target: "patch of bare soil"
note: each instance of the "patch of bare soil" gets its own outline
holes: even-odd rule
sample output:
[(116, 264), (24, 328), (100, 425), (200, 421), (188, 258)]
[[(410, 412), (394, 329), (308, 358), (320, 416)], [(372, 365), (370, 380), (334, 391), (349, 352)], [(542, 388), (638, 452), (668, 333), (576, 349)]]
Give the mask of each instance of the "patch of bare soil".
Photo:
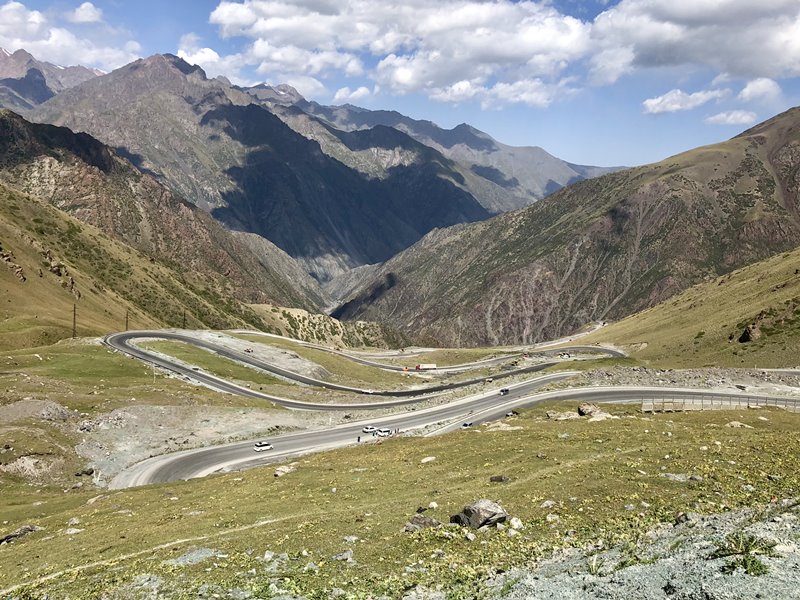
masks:
[(687, 369), (652, 369), (644, 367), (612, 367), (583, 372), (579, 375), (564, 382), (564, 386), (572, 387), (577, 385), (596, 386), (612, 385), (641, 386), (685, 387), (734, 392), (744, 392), (755, 395), (778, 395), (792, 397), (800, 397), (800, 370), (796, 374), (785, 371), (750, 369), (731, 369), (709, 368)]

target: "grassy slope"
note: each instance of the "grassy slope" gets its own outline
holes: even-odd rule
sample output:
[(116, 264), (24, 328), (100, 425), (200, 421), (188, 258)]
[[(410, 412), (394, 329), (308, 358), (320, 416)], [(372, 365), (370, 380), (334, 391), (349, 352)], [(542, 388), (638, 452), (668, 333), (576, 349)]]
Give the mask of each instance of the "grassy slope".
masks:
[[(124, 329), (127, 310), (130, 328), (181, 326), (185, 310), (187, 326), (219, 328), (260, 324), (260, 320), (249, 309), (205, 286), (190, 274), (180, 274), (126, 246), (112, 240), (92, 226), (81, 223), (62, 212), (35, 199), (0, 185), (0, 243), (4, 251), (13, 252), (13, 262), (23, 267), (26, 281), (20, 281), (4, 263), (0, 263), (0, 282), (3, 300), (0, 315), (0, 348), (16, 348), (48, 345), (71, 334), (73, 303), (78, 307), (78, 336), (96, 335)], [(44, 253), (48, 249), (54, 259), (64, 263), (70, 273), (61, 277), (49, 272), (50, 259), (45, 260)], [(70, 277), (74, 278), (80, 299), (61, 285)]]
[[(162, 578), (165, 590), (182, 590), (190, 598), (202, 584), (236, 587), (266, 596), (270, 581), (313, 598), (328, 598), (333, 587), (342, 587), (359, 599), (369, 593), (398, 597), (413, 584), (443, 584), (453, 597), (474, 597), (474, 581), (499, 569), (526, 563), (552, 548), (588, 543), (629, 541), (630, 559), (636, 561), (639, 537), (652, 523), (672, 520), (676, 510), (712, 511), (798, 493), (800, 416), (776, 411), (659, 415), (649, 419), (627, 418), (599, 423), (542, 421), (545, 406), (508, 421), (520, 430), (464, 432), (433, 439), (400, 439), (300, 459), (297, 472), (275, 480), (269, 467), (236, 474), (110, 493), (90, 504), (94, 491), (44, 491), (37, 497), (42, 504), (32, 505), (33, 496), (15, 496), (4, 510), (5, 532), (30, 522), (46, 528), (17, 543), (0, 547), (0, 589), (66, 570), (64, 574), (31, 589), (31, 598), (44, 591), (59, 597), (89, 598), (103, 590), (105, 598), (131, 598), (133, 578), (148, 573)], [(526, 524), (522, 534), (511, 539), (501, 532), (484, 533), (476, 543), (438, 530), (412, 534), (399, 531), (417, 507), (436, 500), (440, 508), (426, 513), (444, 521), (466, 503), (481, 497), (494, 498)], [(213, 548), (219, 556), (192, 566), (177, 567), (162, 562), (196, 548)], [(266, 550), (289, 553), (290, 559), (271, 572), (260, 558)], [(661, 476), (662, 472), (700, 475), (703, 480), (680, 483)], [(332, 555), (352, 547), (355, 564), (331, 560)], [(69, 518), (79, 517), (81, 533), (66, 535)], [(721, 426), (734, 419), (750, 424), (754, 429), (730, 429)], [(506, 474), (510, 482), (490, 484), (489, 475)], [(320, 571), (303, 571), (310, 561), (318, 565)], [(552, 508), (540, 507), (545, 498), (556, 502)], [(343, 541), (350, 534), (361, 539), (353, 544)], [(613, 411), (635, 415), (633, 407)], [(420, 463), (424, 456), (436, 456), (434, 462)], [(753, 493), (743, 490), (744, 483), (754, 485)], [(559, 521), (548, 521), (547, 514), (559, 515)], [(172, 597), (163, 589), (158, 597)]]
[[(584, 338), (584, 342), (610, 342), (629, 347), (634, 358), (662, 366), (685, 367), (699, 366), (758, 367), (796, 367), (800, 362), (800, 276), (796, 271), (800, 262), (800, 249), (746, 267), (719, 278), (697, 285), (654, 307), (610, 325)], [(761, 338), (747, 343), (737, 342), (745, 326), (753, 323), (760, 323)]]

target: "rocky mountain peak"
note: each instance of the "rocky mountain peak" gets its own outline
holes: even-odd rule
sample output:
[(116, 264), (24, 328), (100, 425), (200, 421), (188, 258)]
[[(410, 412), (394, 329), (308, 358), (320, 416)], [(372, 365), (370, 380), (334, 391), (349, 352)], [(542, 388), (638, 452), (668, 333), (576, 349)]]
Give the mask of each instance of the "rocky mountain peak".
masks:
[(133, 70), (144, 68), (153, 74), (157, 73), (173, 75), (177, 75), (176, 71), (185, 76), (191, 76), (193, 75), (203, 81), (207, 81), (207, 76), (203, 69), (196, 65), (192, 65), (176, 55), (168, 54), (156, 54), (146, 58), (140, 59), (121, 69), (123, 70), (129, 67)]
[(45, 79), (48, 87), (55, 93), (94, 78), (101, 74), (98, 70), (80, 66), (73, 66), (65, 67), (38, 60), (25, 49), (19, 49), (13, 52), (0, 48), (0, 79), (23, 79), (32, 68), (41, 72)]
[(287, 84), (281, 84), (274, 86), (264, 83), (247, 88), (243, 88), (245, 92), (258, 99), (269, 103), (278, 104), (284, 106), (291, 106), (296, 104), (305, 102), (303, 96), (293, 87)]

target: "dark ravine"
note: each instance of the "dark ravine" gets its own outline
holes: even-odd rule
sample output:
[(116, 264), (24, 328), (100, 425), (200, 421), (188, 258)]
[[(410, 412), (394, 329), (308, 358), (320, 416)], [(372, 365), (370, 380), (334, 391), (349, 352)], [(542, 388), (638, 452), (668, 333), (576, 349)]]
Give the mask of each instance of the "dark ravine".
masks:
[(488, 345), (530, 343), (571, 333), (588, 322), (618, 318), (643, 310), (698, 282), (796, 247), (800, 242), (800, 109), (792, 109), (729, 141), (691, 151), (657, 163), (577, 183), (528, 208), (480, 223), (433, 231), (421, 241), (384, 264), (335, 314), (341, 317), (382, 321), (404, 331), (433, 337), (446, 345)]

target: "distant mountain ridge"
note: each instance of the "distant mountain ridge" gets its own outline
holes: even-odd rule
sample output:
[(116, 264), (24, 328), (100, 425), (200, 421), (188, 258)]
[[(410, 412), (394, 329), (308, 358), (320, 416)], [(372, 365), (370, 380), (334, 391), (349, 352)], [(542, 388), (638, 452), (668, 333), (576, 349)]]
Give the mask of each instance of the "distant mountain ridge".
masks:
[(410, 248), (371, 271), (371, 279), (334, 313), (336, 317), (374, 320), (438, 339), (447, 345), (479, 345), (531, 343), (568, 334), (590, 321), (620, 318), (654, 305), (706, 278), (715, 276), (800, 246), (800, 108), (792, 109), (726, 142), (697, 149), (656, 163), (577, 183), (521, 211), (502, 215), (488, 221), (434, 231)]
[[(67, 126), (76, 131), (86, 131), (114, 148), (181, 196), (210, 212), (232, 229), (255, 233), (269, 239), (299, 261), (307, 271), (321, 281), (359, 265), (383, 261), (411, 244), (433, 228), (486, 218), (491, 214), (458, 182), (464, 178), (445, 157), (419, 145), (404, 153), (404, 159), (384, 167), (383, 177), (372, 178), (321, 151), (319, 144), (295, 132), (269, 110), (254, 103), (254, 99), (220, 79), (208, 79), (202, 70), (172, 55), (154, 55), (64, 91), (32, 111), (34, 120)], [(340, 149), (361, 144), (359, 139), (376, 133), (354, 131)]]
[(381, 125), (391, 127), (407, 134), (419, 142), (437, 150), (447, 157), (459, 163), (467, 170), (503, 188), (510, 197), (516, 199), (502, 211), (524, 207), (572, 183), (617, 170), (621, 167), (596, 167), (571, 164), (555, 157), (539, 147), (514, 147), (500, 143), (487, 134), (465, 123), (461, 124), (450, 130), (441, 128), (430, 121), (413, 119), (395, 111), (369, 110), (349, 104), (338, 106), (325, 106), (305, 99), (291, 87), (284, 85), (272, 88), (263, 84), (252, 88), (243, 89), (263, 101), (283, 105), (294, 105), (308, 114), (322, 119), (339, 129), (346, 131), (366, 129)]

